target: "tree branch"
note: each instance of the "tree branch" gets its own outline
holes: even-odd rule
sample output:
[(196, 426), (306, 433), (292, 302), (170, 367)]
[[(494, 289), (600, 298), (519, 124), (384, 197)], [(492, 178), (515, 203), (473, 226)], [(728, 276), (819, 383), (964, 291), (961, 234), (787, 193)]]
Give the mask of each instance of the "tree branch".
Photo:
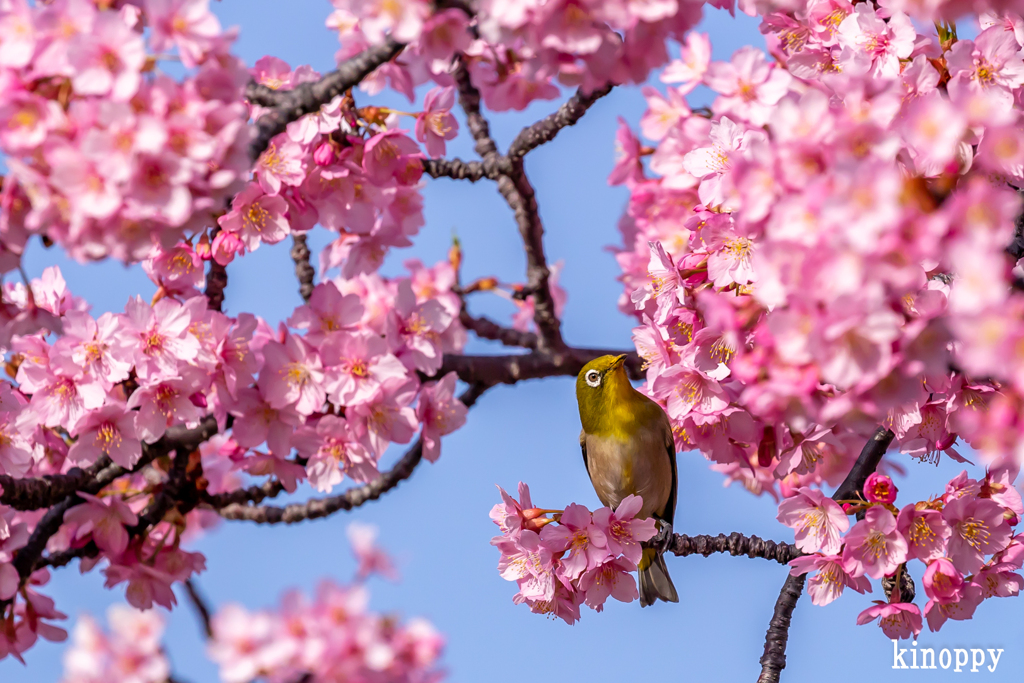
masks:
[(434, 376), (439, 377), (452, 371), (456, 372), (461, 380), (468, 383), (513, 384), (521, 380), (558, 376), (576, 376), (589, 361), (604, 355), (626, 355), (626, 369), (632, 380), (643, 379), (644, 375), (641, 371), (641, 361), (635, 351), (595, 349), (566, 348), (560, 353), (547, 353), (536, 351), (527, 354), (494, 356), (456, 355), (445, 355), (441, 370)]
[[(326, 517), (341, 510), (350, 510), (380, 497), (403, 481), (409, 478), (422, 459), (422, 439), (418, 440), (395, 465), (392, 469), (364, 485), (351, 488), (340, 495), (316, 499), (284, 506), (250, 506), (233, 503), (217, 511), (226, 519), (251, 521), (262, 524), (292, 524), (308, 520)], [(471, 407), (476, 401), (491, 385), (484, 383), (478, 383), (469, 387), (459, 398), (467, 407)]]
[(554, 113), (524, 129), (520, 132), (510, 146), (507, 156), (514, 162), (520, 159), (533, 149), (553, 140), (562, 129), (576, 124), (594, 103), (611, 92), (613, 86), (609, 84), (588, 94), (584, 94), (580, 89)]
[(501, 176), (500, 164), (496, 163), (489, 164), (478, 161), (464, 161), (458, 158), (448, 159), (433, 159), (427, 158), (422, 161), (424, 172), (434, 178), (446, 177), (458, 180), (468, 180), (474, 183), (485, 178), (496, 180)]
[(299, 292), (304, 302), (308, 303), (314, 288), (315, 271), (310, 262), (310, 251), (307, 244), (306, 234), (293, 234), (293, 246), (290, 253), (295, 265), (295, 273), (299, 283)]
[[(496, 144), (491, 136), (488, 122), (481, 112), (479, 90), (472, 84), (469, 71), (461, 60), (454, 75), (459, 93), (459, 101), (466, 115), (467, 125), (476, 143), (474, 148), (484, 161), (485, 167), (489, 164), (499, 171), (498, 189), (514, 213), (527, 256), (527, 286), (533, 292), (534, 318), (539, 331), (538, 349), (560, 351), (565, 346), (561, 336), (560, 325), (548, 283), (550, 274), (543, 246), (543, 229), (533, 188), (525, 174), (521, 155), (514, 158), (499, 155)], [(547, 130), (549, 126), (541, 125), (539, 130)], [(552, 132), (548, 140), (555, 136)]]
[(209, 264), (209, 269), (206, 276), (206, 285), (205, 294), (207, 298), (209, 310), (222, 311), (224, 296), (224, 291), (227, 285), (228, 277), (227, 279), (226, 267), (215, 260), (210, 260)]
[(464, 308), (460, 313), (460, 323), (467, 329), (473, 332), (479, 337), (485, 339), (499, 341), (506, 346), (534, 349), (537, 347), (537, 334), (522, 331), (511, 328), (504, 327), (485, 317), (473, 317)]
[(320, 107), (361, 82), (369, 74), (398, 55), (405, 46), (388, 36), (382, 44), (370, 47), (340, 64), (337, 69), (325, 75), (316, 82), (300, 84), (292, 90), (276, 91), (251, 82), (246, 90), (246, 96), (251, 102), (267, 105), (272, 104), (256, 123), (257, 134), (250, 147), (250, 156), (254, 161), (266, 150), (272, 138), (284, 131), (288, 123), (310, 113), (318, 111)]
[(189, 578), (184, 583), (185, 590), (192, 605), (196, 613), (200, 620), (206, 640), (213, 638), (213, 631), (211, 623), (211, 611), (205, 600), (194, 583), (193, 579)]
[[(39, 560), (50, 538), (60, 529), (66, 511), (81, 502), (77, 491), (95, 494), (128, 471), (115, 464), (109, 464), (92, 479), (85, 482), (74, 492), (52, 506), (37, 523), (26, 545), (18, 550), (13, 563), (23, 581), (27, 579), (34, 570), (51, 563)], [(207, 416), (198, 427), (191, 429), (180, 427), (169, 428), (166, 435), (153, 444), (143, 446), (143, 456), (131, 471), (137, 471), (156, 458), (176, 451), (175, 467), (179, 461), (186, 462), (188, 454), (218, 431), (216, 421), (212, 416)], [(147, 510), (140, 519), (140, 523), (132, 529), (146, 529)], [(158, 500), (169, 496), (165, 492), (157, 496)], [(65, 563), (75, 556), (83, 556), (79, 553), (68, 557)], [(165, 510), (159, 513), (159, 518), (163, 517)]]
[(734, 556), (744, 555), (751, 558), (761, 558), (771, 560), (785, 565), (795, 558), (804, 554), (792, 544), (762, 539), (756, 536), (748, 536), (735, 532), (728, 536), (721, 534), (715, 536), (703, 535), (691, 536), (676, 534), (668, 550), (677, 556), (686, 556), (696, 554), (706, 557), (715, 553), (728, 553)]
[[(757, 683), (778, 683), (782, 669), (786, 666), (786, 649), (791, 618), (804, 586), (806, 575), (787, 577), (776, 603), (774, 612), (766, 634), (764, 653), (761, 659), (762, 671)], [(894, 438), (893, 432), (884, 427), (878, 427), (872, 437), (868, 440), (847, 476), (832, 496), (833, 500), (845, 500), (850, 498), (862, 489), (867, 478), (876, 468)]]
[(0, 503), (15, 509), (24, 511), (50, 507), (77, 490), (79, 490), (112, 463), (108, 456), (102, 456), (97, 462), (84, 469), (75, 466), (65, 474), (28, 478), (16, 478), (10, 475), (0, 474)]
[[(31, 510), (52, 507), (65, 498), (80, 490), (93, 494), (128, 471), (117, 465), (112, 465), (108, 456), (103, 456), (94, 464), (85, 469), (74, 468), (64, 475), (48, 475), (36, 478), (15, 478), (8, 475), (0, 475), (0, 485), (3, 489), (0, 499), (0, 503), (19, 510)], [(180, 448), (192, 451), (218, 431), (214, 416), (206, 416), (196, 428), (190, 429), (179, 425), (168, 429), (164, 437), (152, 444), (143, 444), (141, 457), (131, 471), (137, 471), (154, 460)]]

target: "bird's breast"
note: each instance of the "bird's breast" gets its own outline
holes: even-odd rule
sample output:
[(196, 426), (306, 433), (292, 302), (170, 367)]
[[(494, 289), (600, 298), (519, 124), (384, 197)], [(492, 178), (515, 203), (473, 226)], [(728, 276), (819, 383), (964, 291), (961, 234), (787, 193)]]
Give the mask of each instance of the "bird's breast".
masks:
[(654, 430), (641, 430), (628, 439), (621, 439), (615, 436), (586, 435), (588, 472), (598, 497), (604, 505), (615, 508), (624, 497), (633, 494), (643, 497), (643, 506), (638, 517), (643, 518), (662, 513), (670, 496), (672, 481), (671, 463), (661, 434)]

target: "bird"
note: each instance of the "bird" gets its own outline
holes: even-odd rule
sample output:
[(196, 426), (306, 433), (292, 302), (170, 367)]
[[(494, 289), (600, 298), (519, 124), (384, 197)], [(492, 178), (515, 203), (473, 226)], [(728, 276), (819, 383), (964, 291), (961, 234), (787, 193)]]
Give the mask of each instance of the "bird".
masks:
[(677, 470), (675, 445), (670, 421), (661, 406), (632, 387), (625, 370), (624, 355), (603, 355), (587, 363), (577, 377), (576, 390), (582, 429), (579, 437), (584, 463), (593, 486), (602, 504), (613, 509), (629, 494), (641, 496), (644, 502), (637, 518), (654, 518), (660, 522), (660, 535), (645, 546), (638, 568), (640, 605), (645, 607), (651, 605), (658, 599), (668, 602), (678, 602), (678, 596), (662, 556), (668, 541), (672, 538), (672, 528), (677, 496)]

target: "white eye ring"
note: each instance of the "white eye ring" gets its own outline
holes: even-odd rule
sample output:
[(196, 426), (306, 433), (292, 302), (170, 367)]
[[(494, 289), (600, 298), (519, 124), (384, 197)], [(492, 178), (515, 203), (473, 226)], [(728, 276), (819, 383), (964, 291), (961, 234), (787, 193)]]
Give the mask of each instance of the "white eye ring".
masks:
[(591, 387), (595, 388), (599, 386), (601, 382), (601, 377), (600, 373), (596, 370), (592, 369), (586, 373), (585, 378), (586, 383)]

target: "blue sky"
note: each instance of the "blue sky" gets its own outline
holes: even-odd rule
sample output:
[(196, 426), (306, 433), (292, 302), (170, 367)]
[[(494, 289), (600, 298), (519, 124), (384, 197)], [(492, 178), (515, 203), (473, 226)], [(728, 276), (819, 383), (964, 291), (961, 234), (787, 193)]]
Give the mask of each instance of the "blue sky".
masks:
[[(373, 609), (429, 619), (448, 637), (444, 662), (452, 682), (467, 683), (524, 676), (537, 683), (573, 680), (755, 680), (765, 629), (787, 569), (767, 561), (727, 557), (667, 558), (682, 600), (641, 610), (637, 604), (610, 603), (601, 615), (585, 608), (582, 621), (573, 627), (535, 615), (510, 601), (516, 589), (495, 572), (498, 555), (488, 542), (495, 529), (486, 514), (498, 498), (495, 483), (512, 490), (520, 479), (530, 484), (537, 505), (560, 508), (571, 502), (599, 506), (584, 470), (577, 443), (579, 423), (571, 378), (535, 381), (489, 391), (471, 412), (467, 426), (444, 440), (440, 462), (421, 465), (412, 478), (380, 500), (352, 512), (296, 526), (261, 527), (245, 522), (226, 522), (193, 546), (206, 555), (208, 569), (197, 581), (212, 603), (239, 602), (250, 608), (273, 606), (287, 587), (311, 589), (322, 576), (347, 581), (355, 570), (344, 529), (353, 520), (378, 525), (381, 544), (393, 554), (403, 577), (399, 583), (371, 580)], [(563, 328), (568, 342), (577, 346), (629, 347), (632, 321), (617, 311), (617, 267), (606, 247), (619, 242), (616, 224), (627, 199), (626, 190), (606, 186), (618, 116), (636, 125), (645, 107), (638, 88), (619, 88), (595, 105), (580, 123), (528, 157), (526, 166), (537, 192), (550, 260), (565, 259), (562, 281), (569, 293)], [(430, 264), (444, 257), (454, 230), (463, 241), (465, 278), (495, 275), (506, 281), (522, 281), (525, 263), (513, 218), (492, 184), (428, 180), (425, 188), (427, 225), (413, 248), (392, 253), (384, 271), (397, 274), (404, 259), (415, 256)], [(948, 680), (952, 671), (892, 671), (892, 645), (876, 626), (855, 626), (855, 617), (871, 599), (851, 593), (826, 608), (813, 607), (805, 596), (795, 611), (784, 681), (807, 681), (833, 674), (883, 681)], [(325, 71), (332, 68), (337, 38), (322, 27), (331, 5), (324, 0), (227, 0), (212, 4), (225, 25), (242, 26), (237, 51), (250, 65), (266, 53)], [(792, 532), (775, 522), (775, 504), (738, 488), (725, 488), (698, 452), (679, 454), (680, 489), (676, 531), (687, 534), (740, 532), (791, 542)], [(227, 312), (252, 311), (274, 322), (285, 318), (299, 301), (287, 244), (262, 249), (228, 267)], [(1004, 648), (1000, 665), (985, 681), (1018, 681), (1024, 666), (1024, 624), (1016, 600), (985, 601), (972, 622), (949, 622), (940, 634), (923, 633), (919, 647)], [(92, 301), (95, 311), (121, 310), (128, 295), (154, 291), (142, 272), (111, 263), (82, 267), (34, 243), (25, 260), (32, 275), (58, 262), (75, 293)], [(206, 659), (194, 615), (184, 602), (170, 615), (166, 641), (177, 676), (192, 683), (217, 681), (216, 667)], [(46, 591), (72, 619), (84, 611), (102, 616), (108, 604), (124, 600), (122, 590), (104, 591), (99, 572), (82, 576), (72, 566), (56, 573)], [(742, 44), (764, 45), (754, 20), (713, 10), (701, 28), (711, 34), (716, 59), (726, 59)], [(64, 645), (40, 644), (27, 654), (27, 669), (11, 659), (0, 663), (0, 682), (9, 683), (58, 681)], [(902, 500), (918, 500), (939, 492), (960, 469), (946, 460), (936, 468), (895, 456), (914, 476), (898, 483)], [(502, 148), (525, 126), (553, 110), (558, 103), (541, 101), (524, 112), (492, 115), (492, 131)], [(512, 312), (507, 302), (478, 298), (474, 310), (502, 318)], [(450, 145), (450, 154), (474, 158), (466, 135)], [(468, 352), (503, 352), (487, 343), (472, 342)], [(318, 228), (310, 242), (319, 249), (329, 238)], [(690, 104), (707, 104), (706, 94), (696, 92)]]

